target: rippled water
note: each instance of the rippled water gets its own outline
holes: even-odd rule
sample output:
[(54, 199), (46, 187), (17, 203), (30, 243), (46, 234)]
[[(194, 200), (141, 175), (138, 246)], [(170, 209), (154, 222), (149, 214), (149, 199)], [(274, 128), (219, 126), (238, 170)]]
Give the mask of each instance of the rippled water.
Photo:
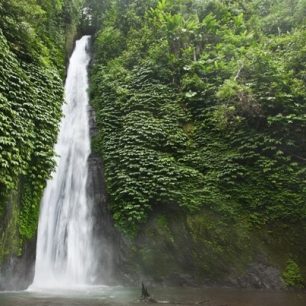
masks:
[[(251, 290), (199, 288), (157, 288), (148, 290), (155, 299), (161, 302), (153, 305), (195, 305), (218, 306), (306, 306), (306, 293), (302, 292), (286, 292)], [(85, 287), (74, 290), (66, 291), (53, 290), (37, 292), (22, 292), (0, 293), (0, 305), (3, 306), (89, 306), (132, 305), (148, 305), (137, 301), (141, 291), (137, 288), (95, 286), (97, 287)]]

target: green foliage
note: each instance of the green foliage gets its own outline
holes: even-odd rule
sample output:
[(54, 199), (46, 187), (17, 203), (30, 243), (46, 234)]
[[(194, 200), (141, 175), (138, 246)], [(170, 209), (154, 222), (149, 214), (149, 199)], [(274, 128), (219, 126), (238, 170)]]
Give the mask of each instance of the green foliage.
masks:
[(10, 203), (6, 210), (6, 217), (5, 221), (0, 224), (1, 235), (0, 236), (0, 263), (8, 256), (13, 254), (17, 255), (21, 255), (21, 241), (18, 236), (18, 216), (19, 212), (18, 205), (19, 205), (18, 200), (18, 191), (10, 193)]
[(204, 210), (201, 214), (187, 215), (187, 221), (188, 229), (191, 239), (193, 245), (192, 250), (192, 261), (197, 268), (196, 274), (200, 279), (202, 278), (217, 279), (231, 272), (235, 269), (242, 272), (247, 262), (252, 255), (253, 249), (251, 242), (248, 223), (243, 220), (239, 220), (236, 224), (231, 220), (222, 219), (217, 215), (212, 214)]
[(0, 83), (0, 216), (1, 220), (0, 251), (1, 259), (10, 254), (20, 255), (24, 241), (33, 238), (36, 233), (40, 201), (46, 181), (54, 167), (54, 154), (53, 147), (56, 140), (61, 113), (61, 105), (63, 101), (63, 77), (66, 44), (79, 15), (79, 9), (83, 1), (79, 0), (68, 1), (64, 0), (48, 1), (0, 0), (0, 64), (1, 68)]
[(100, 31), (97, 36), (96, 39), (99, 45), (101, 45), (106, 46), (102, 49), (96, 49), (95, 52), (97, 56), (101, 62), (105, 62), (114, 58), (120, 54), (122, 49), (122, 35), (120, 31), (119, 30), (112, 27), (107, 27)]
[[(137, 224), (145, 221), (156, 204), (178, 206), (186, 210), (193, 211), (206, 207), (217, 213), (234, 219), (245, 218), (255, 227), (272, 222), (306, 220), (305, 160), (306, 144), (304, 136), (306, 132), (305, 51), (304, 38), (306, 34), (301, 11), (304, 7), (304, 1), (294, 1), (295, 7), (284, 1), (226, 1), (216, 0), (206, 1), (168, 0), (141, 2), (135, 0), (125, 1), (103, 2), (109, 8), (101, 14), (97, 12), (100, 26), (94, 45), (94, 63), (91, 75), (92, 84), (91, 93), (93, 106), (96, 110), (99, 130), (94, 146), (104, 158), (107, 184), (115, 220), (120, 227), (127, 231), (136, 232)], [(291, 9), (297, 18), (284, 18)]]
[(0, 22), (0, 27), (9, 43), (10, 48), (21, 61), (47, 65), (54, 65), (64, 75), (64, 71), (65, 47), (66, 43), (72, 44), (69, 38), (72, 30), (76, 31), (75, 26), (78, 19), (80, 6), (83, 4), (84, 0), (58, 0), (54, 1), (44, 0), (0, 0), (0, 15), (2, 16)]
[[(130, 223), (136, 224), (145, 220), (152, 204), (158, 202), (171, 202), (194, 209), (197, 205), (192, 197), (186, 198), (176, 190), (188, 188), (190, 184), (198, 184), (202, 174), (179, 162), (179, 158), (188, 145), (188, 138), (182, 127), (186, 117), (184, 110), (176, 103), (178, 97), (168, 86), (146, 82), (152, 72), (149, 67), (144, 67), (140, 70), (132, 71), (128, 78), (120, 72), (115, 75), (113, 69), (109, 72), (102, 68), (96, 76), (99, 81), (97, 88), (94, 93), (93, 105), (98, 108), (97, 119), (99, 128), (103, 129), (103, 134), (99, 135), (95, 142), (96, 149), (104, 155), (107, 184), (112, 196), (114, 217), (118, 224), (125, 228), (129, 228)], [(176, 121), (181, 117), (181, 125)], [(176, 152), (174, 157), (172, 151)]]
[[(0, 37), (1, 50), (0, 59), (3, 69), (3, 73), (0, 77), (1, 90), (0, 95), (1, 107), (2, 111), (0, 124), (2, 133), (0, 138), (1, 150), (0, 184), (7, 190), (16, 188), (16, 183), (19, 176), (27, 174), (36, 170), (38, 178), (41, 176), (43, 181), (53, 167), (53, 152), (52, 145), (55, 141), (57, 128), (61, 113), (60, 108), (63, 96), (61, 81), (56, 71), (42, 69), (30, 64), (26, 65), (19, 63), (17, 59), (10, 51), (7, 43), (2, 33)], [(40, 161), (45, 164), (40, 166)], [(33, 179), (37, 179), (34, 175)]]
[(304, 287), (304, 279), (302, 275), (299, 267), (296, 262), (291, 259), (287, 261), (287, 264), (284, 271), (282, 275), (282, 277), (287, 287), (302, 288)]
[[(34, 185), (29, 182), (25, 180), (23, 181), (21, 187), (22, 187), (21, 196), (21, 201), (22, 205), (19, 211), (17, 228), (19, 233), (19, 238), (23, 241), (33, 238), (37, 230), (38, 219), (39, 215), (39, 206), (42, 195), (43, 190), (42, 188), (38, 190), (37, 186), (32, 186)], [(32, 181), (35, 182), (35, 179)]]

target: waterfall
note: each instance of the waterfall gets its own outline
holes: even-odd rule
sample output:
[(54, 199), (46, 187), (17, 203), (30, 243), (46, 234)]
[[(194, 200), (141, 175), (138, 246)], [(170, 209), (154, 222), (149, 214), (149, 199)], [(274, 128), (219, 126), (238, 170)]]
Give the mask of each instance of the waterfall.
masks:
[(92, 283), (96, 267), (94, 259), (92, 232), (92, 207), (90, 198), (86, 190), (86, 185), (88, 173), (88, 157), (90, 153), (90, 145), (88, 107), (88, 84), (87, 67), (91, 58), (87, 52), (90, 36), (85, 36), (76, 42), (76, 46), (70, 60), (65, 87), (65, 102), (63, 106), (63, 116), (60, 127), (60, 131), (55, 149), (57, 156), (57, 168), (48, 182), (42, 199), (38, 230), (36, 260), (34, 281), (30, 288), (59, 288), (76, 287)]

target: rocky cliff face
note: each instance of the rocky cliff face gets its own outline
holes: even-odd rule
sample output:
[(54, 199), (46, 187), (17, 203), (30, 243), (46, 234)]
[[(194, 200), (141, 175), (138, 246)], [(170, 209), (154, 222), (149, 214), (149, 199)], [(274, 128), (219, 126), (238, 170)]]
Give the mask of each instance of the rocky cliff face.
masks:
[(27, 242), (24, 246), (21, 256), (11, 256), (1, 265), (0, 272), (0, 291), (5, 290), (25, 290), (32, 282), (34, 275), (34, 268), (36, 249), (36, 236), (32, 240)]
[(252, 238), (250, 233), (244, 232), (245, 228), (240, 224), (227, 224), (221, 225), (215, 216), (207, 216), (204, 211), (202, 214), (185, 216), (175, 210), (167, 211), (160, 208), (143, 228), (136, 239), (126, 242), (120, 268), (126, 282), (135, 285), (142, 280), (151, 285), (166, 286), (224, 286), (244, 288), (277, 289), (284, 289), (285, 285), (281, 276), (283, 267), (281, 259), (275, 261), (271, 250), (267, 249), (267, 245), (260, 243), (256, 246), (252, 244), (252, 239), (256, 239), (256, 243), (264, 237)]
[[(97, 272), (98, 280), (103, 282), (112, 283), (115, 281), (116, 269), (120, 260), (119, 257), (119, 253), (118, 249), (120, 244), (120, 234), (115, 230), (107, 202), (107, 193), (104, 178), (103, 163), (100, 157), (96, 153), (91, 153), (88, 160), (88, 180), (87, 184), (88, 192), (92, 199), (94, 220), (94, 236), (96, 251), (95, 253), (99, 258), (100, 265)], [(96, 131), (95, 114), (92, 108), (89, 106), (89, 121), (91, 138), (95, 135)]]
[(21, 192), (19, 187), (17, 191), (12, 192), (7, 199), (3, 216), (3, 222), (0, 227), (1, 236), (0, 237), (0, 290), (22, 290), (27, 288), (30, 284), (33, 278), (34, 265), (36, 246), (36, 236), (24, 243), (21, 241), (18, 229), (18, 215), (20, 214), (21, 202), (20, 196)]
[[(100, 156), (94, 153), (89, 157), (89, 172), (88, 189), (92, 197), (95, 209), (95, 230), (101, 265), (99, 273), (102, 279), (121, 284), (136, 286), (142, 281), (153, 286), (225, 286), (245, 288), (276, 289), (285, 289), (285, 284), (281, 275), (291, 254), (300, 254), (298, 260), (302, 267), (306, 254), (298, 237), (294, 232), (305, 231), (305, 227), (296, 225), (290, 229), (281, 225), (276, 225), (255, 231), (249, 227), (248, 223), (227, 220), (209, 211), (203, 210), (195, 214), (186, 214), (176, 207), (168, 208), (161, 206), (155, 208), (149, 221), (142, 225), (137, 236), (133, 238), (126, 237), (115, 228), (108, 205), (106, 185), (105, 186), (103, 164)], [(92, 137), (97, 133), (94, 110), (90, 109), (90, 124)]]
[(279, 246), (270, 244), (272, 238), (266, 232), (256, 234), (250, 233), (244, 224), (232, 224), (220, 221), (217, 216), (209, 215), (204, 211), (200, 214), (186, 216), (176, 209), (168, 210), (158, 207), (149, 222), (143, 225), (136, 238), (127, 238), (115, 229), (108, 206), (104, 178), (102, 160), (94, 154), (89, 158), (89, 175), (88, 188), (93, 197), (96, 212), (95, 229), (99, 248), (101, 266), (100, 275), (102, 280), (106, 279), (111, 283), (118, 283), (131, 286), (138, 286), (142, 280), (151, 286), (224, 286), (244, 288), (273, 289), (285, 289), (285, 284), (282, 278), (282, 271), (284, 267), (284, 260), (288, 254), (276, 259)]

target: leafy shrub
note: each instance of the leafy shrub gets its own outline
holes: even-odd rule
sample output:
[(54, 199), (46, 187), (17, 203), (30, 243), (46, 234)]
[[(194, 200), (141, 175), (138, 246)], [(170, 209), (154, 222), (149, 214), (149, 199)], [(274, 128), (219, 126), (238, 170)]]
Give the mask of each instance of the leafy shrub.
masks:
[(282, 275), (282, 277), (287, 287), (303, 288), (304, 286), (304, 279), (302, 275), (299, 267), (296, 262), (291, 259), (287, 261), (287, 264), (284, 271)]

